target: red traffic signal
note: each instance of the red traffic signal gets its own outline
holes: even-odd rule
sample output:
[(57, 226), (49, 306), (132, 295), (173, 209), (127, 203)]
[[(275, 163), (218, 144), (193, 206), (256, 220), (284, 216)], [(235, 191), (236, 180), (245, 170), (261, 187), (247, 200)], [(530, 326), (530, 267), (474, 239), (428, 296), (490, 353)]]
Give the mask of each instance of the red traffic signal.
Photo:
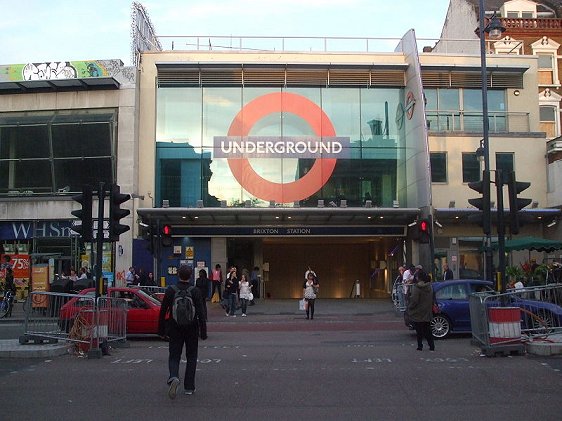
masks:
[(172, 238), (172, 229), (170, 225), (164, 225), (162, 228), (162, 234), (161, 238), (162, 246), (166, 247), (170, 247), (173, 243)]
[(431, 236), (430, 229), (430, 223), (428, 219), (422, 219), (418, 221), (419, 241), (419, 243), (429, 243), (430, 241), (430, 234)]

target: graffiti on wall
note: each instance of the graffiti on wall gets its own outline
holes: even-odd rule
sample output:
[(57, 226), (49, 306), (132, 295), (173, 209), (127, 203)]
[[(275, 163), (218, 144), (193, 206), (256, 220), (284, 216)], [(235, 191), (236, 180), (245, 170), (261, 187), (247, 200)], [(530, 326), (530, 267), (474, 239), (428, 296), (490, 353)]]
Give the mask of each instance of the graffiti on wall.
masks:
[(68, 62), (49, 62), (47, 63), (29, 63), (24, 66), (22, 73), (23, 80), (39, 80), (62, 79), (76, 78), (77, 74), (76, 69)]
[(94, 60), (90, 61), (62, 61), (40, 62), (21, 64), (0, 65), (0, 82), (7, 81), (22, 81), (43, 80), (100, 77), (114, 77), (119, 80), (133, 82), (135, 79), (135, 73), (134, 68), (123, 66), (122, 60)]

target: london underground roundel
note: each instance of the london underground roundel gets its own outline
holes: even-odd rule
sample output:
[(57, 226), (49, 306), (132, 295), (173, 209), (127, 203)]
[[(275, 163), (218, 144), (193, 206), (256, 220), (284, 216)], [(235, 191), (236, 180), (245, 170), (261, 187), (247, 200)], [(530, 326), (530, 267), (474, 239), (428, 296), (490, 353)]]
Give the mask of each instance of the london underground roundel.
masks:
[[(337, 158), (317, 158), (313, 166), (305, 175), (294, 181), (286, 183), (277, 183), (265, 179), (255, 172), (247, 158), (228, 158), (228, 164), (234, 176), (241, 186), (251, 194), (263, 200), (273, 200), (279, 203), (286, 203), (305, 199), (320, 190), (333, 173)], [(335, 130), (329, 118), (318, 105), (303, 96), (285, 92), (281, 92), (263, 95), (251, 101), (242, 108), (231, 124), (227, 136), (248, 136), (252, 128), (259, 120), (272, 113), (291, 113), (301, 118), (307, 122), (317, 137), (336, 137)]]

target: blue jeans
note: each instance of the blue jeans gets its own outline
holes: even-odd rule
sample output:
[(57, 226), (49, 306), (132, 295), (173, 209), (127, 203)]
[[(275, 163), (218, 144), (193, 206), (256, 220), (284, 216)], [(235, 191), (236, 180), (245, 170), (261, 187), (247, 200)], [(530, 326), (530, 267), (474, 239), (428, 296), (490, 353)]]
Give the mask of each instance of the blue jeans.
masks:
[(231, 293), (229, 296), (229, 308), (230, 312), (229, 313), (230, 315), (234, 315), (236, 310), (237, 304), (237, 299), (236, 301), (237, 296), (235, 293)]
[(241, 306), (242, 314), (246, 314), (247, 308), (247, 306), (248, 300), (244, 298), (240, 298), (241, 304)]

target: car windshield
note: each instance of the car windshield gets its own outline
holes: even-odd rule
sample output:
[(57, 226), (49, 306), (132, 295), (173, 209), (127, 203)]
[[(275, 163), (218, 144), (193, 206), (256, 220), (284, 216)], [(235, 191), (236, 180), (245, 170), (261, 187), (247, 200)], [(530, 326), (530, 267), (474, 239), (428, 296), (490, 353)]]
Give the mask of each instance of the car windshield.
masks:
[(154, 304), (154, 305), (159, 306), (161, 305), (161, 302), (157, 299), (152, 296), (141, 290), (137, 290), (137, 293), (141, 296), (145, 298)]

